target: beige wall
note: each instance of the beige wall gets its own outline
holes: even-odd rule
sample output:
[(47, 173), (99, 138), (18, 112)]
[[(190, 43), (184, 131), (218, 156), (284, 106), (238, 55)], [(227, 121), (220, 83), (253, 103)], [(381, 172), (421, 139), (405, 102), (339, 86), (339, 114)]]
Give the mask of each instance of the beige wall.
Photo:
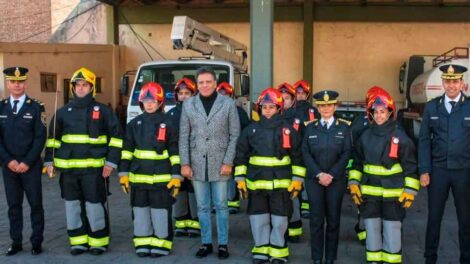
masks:
[(337, 89), (341, 94), (341, 100), (363, 100), (366, 90), (373, 85), (379, 85), (390, 91), (397, 101), (403, 101), (402, 97), (398, 92), (398, 76), (400, 65), (412, 54), (440, 54), (456, 46), (467, 46), (470, 41), (470, 24), (460, 23), (369, 23), (315, 23), (314, 30), (314, 89)]
[[(314, 22), (314, 79), (313, 84), (314, 90), (333, 89), (340, 92), (340, 100), (356, 101), (363, 100), (366, 90), (373, 85), (378, 85), (382, 86), (391, 92), (399, 102), (404, 100), (398, 92), (398, 74), (400, 66), (410, 55), (419, 54), (440, 54), (456, 46), (466, 46), (470, 41), (470, 24), (460, 23), (447, 24), (443, 23), (352, 23)], [(294, 22), (274, 23), (273, 33), (274, 37), (273, 51), (274, 55), (274, 86), (285, 81), (292, 83), (302, 78), (303, 62), (303, 24)], [(134, 29), (146, 40), (167, 58), (175, 59), (180, 56), (187, 56), (189, 52), (173, 51), (170, 39), (171, 25), (133, 25)], [(122, 70), (136, 69), (140, 63), (151, 61), (127, 25), (120, 25), (120, 42), (124, 47)], [(208, 25), (224, 34), (250, 46), (249, 24), (218, 23)], [(163, 59), (148, 47), (149, 51), (156, 60)], [(460, 30), (457, 35), (455, 29)]]
[[(87, 67), (94, 71), (98, 77), (102, 77), (102, 93), (96, 95), (96, 99), (103, 103), (111, 103), (115, 107), (118, 99), (119, 74), (118, 71), (118, 47), (110, 45), (89, 45), (67, 44), (30, 44), (8, 43), (0, 43), (0, 58), (4, 57), (1, 63), (5, 67), (20, 65), (29, 68), (27, 94), (44, 102), (46, 106), (46, 112), (49, 119), (52, 115), (54, 109), (55, 93), (49, 92), (41, 92), (40, 85), (40, 72), (57, 74), (57, 83), (59, 91), (58, 98), (58, 106), (63, 106), (64, 91), (67, 91), (68, 87), (63, 87), (64, 79), (70, 79), (74, 71), (81, 67)], [(4, 82), (0, 82), (0, 86), (1, 96), (8, 96)]]

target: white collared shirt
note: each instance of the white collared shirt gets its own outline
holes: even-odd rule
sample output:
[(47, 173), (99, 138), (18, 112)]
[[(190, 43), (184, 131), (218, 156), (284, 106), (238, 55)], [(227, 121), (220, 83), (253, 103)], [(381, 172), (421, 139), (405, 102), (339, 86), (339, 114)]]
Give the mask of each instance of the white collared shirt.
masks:
[(10, 103), (13, 110), (14, 104), (14, 100), (19, 100), (18, 104), (17, 105), (17, 112), (19, 112), (25, 101), (26, 95), (27, 94), (23, 94), (21, 97), (16, 99), (10, 95)]
[(450, 101), (452, 101), (459, 102), (461, 97), (461, 93), (459, 93), (457, 97), (451, 100), (447, 95), (445, 95), (444, 102), (445, 107), (448, 113), (450, 114), (451, 112), (452, 107), (450, 103)]
[(327, 125), (327, 129), (329, 129), (334, 122), (334, 117), (332, 117), (328, 120), (324, 120), (322, 117), (320, 120), (320, 124), (323, 126), (326, 121)]

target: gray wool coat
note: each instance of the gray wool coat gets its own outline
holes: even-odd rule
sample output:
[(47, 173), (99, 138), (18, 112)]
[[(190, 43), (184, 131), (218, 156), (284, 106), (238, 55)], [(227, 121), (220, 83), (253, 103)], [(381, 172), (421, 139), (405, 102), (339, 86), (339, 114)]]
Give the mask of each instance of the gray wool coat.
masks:
[[(222, 164), (233, 165), (233, 161), (235, 157), (237, 140), (240, 133), (240, 126), (239, 119), (235, 103), (231, 98), (218, 94), (208, 116), (199, 96), (195, 96), (186, 100), (183, 105), (180, 123), (179, 140), (179, 153), (181, 161), (181, 165), (190, 165), (193, 171), (193, 180), (204, 181), (228, 181), (230, 177), (220, 175), (220, 169)], [(208, 173), (206, 177), (206, 165)]]

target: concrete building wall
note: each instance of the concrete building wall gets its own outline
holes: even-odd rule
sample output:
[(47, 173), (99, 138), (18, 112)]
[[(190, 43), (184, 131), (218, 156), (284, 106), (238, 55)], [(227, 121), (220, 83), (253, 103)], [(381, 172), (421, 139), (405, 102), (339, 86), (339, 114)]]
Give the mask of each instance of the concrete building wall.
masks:
[[(410, 55), (419, 54), (440, 54), (456, 46), (466, 46), (469, 42), (470, 24), (466, 23), (374, 23), (344, 22), (314, 22), (314, 55), (313, 84), (314, 90), (333, 89), (340, 92), (340, 100), (355, 101), (363, 101), (366, 90), (374, 85), (382, 86), (391, 92), (398, 102), (404, 101), (398, 90), (398, 75), (400, 66)], [(276, 22), (273, 29), (274, 79), (273, 86), (285, 81), (292, 83), (302, 78), (303, 60), (302, 48), (303, 26), (300, 22)], [(171, 25), (132, 25), (135, 31), (163, 55), (166, 59), (174, 59), (181, 56), (188, 56), (192, 52), (174, 51), (170, 40)], [(126, 47), (122, 57), (122, 70), (136, 69), (140, 63), (151, 61), (137, 39), (131, 31), (128, 25), (120, 25), (120, 44)], [(208, 25), (224, 34), (250, 46), (249, 23), (214, 23)], [(144, 43), (153, 58), (157, 60), (163, 59)]]
[(50, 18), (51, 14), (51, 0), (0, 0), (0, 42), (47, 42), (48, 39), (51, 33), (51, 22)]
[[(68, 84), (64, 85), (64, 79), (70, 79), (74, 71), (82, 67), (87, 67), (96, 73), (97, 77), (101, 77), (102, 92), (96, 95), (96, 99), (103, 103), (111, 103), (115, 108), (118, 98), (119, 74), (118, 65), (119, 47), (110, 45), (90, 45), (64, 44), (0, 43), (0, 60), (1, 58), (0, 66), (7, 67), (19, 65), (29, 68), (27, 84), (27, 94), (44, 102), (46, 106), (46, 113), (50, 119), (53, 113), (56, 93), (52, 92), (41, 92), (40, 79), (40, 73), (52, 73), (57, 75), (57, 87), (59, 91), (57, 95), (58, 108), (64, 104), (64, 92), (68, 92), (69, 87)], [(5, 83), (1, 81), (0, 86), (1, 96), (9, 96), (5, 88)]]

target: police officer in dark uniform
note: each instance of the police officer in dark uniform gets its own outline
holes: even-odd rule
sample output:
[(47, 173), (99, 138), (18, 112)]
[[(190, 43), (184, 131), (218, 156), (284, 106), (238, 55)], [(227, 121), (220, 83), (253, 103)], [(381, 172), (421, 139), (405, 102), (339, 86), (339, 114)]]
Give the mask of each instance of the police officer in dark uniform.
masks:
[(41, 177), (42, 161), (40, 156), (46, 140), (45, 112), (43, 103), (29, 97), (25, 93), (28, 68), (19, 67), (10, 67), (3, 70), (6, 81), (6, 86), (11, 96), (0, 103), (0, 158), (3, 165), (3, 175), (8, 208), (8, 214), (10, 225), (10, 236), (13, 242), (5, 255), (10, 256), (22, 250), (23, 211), (22, 207), (24, 192), (31, 208), (32, 234), (30, 240), (32, 244), (31, 255), (39, 255), (42, 251), (41, 245), (43, 241), (44, 221), (44, 212), (42, 202), (42, 192)]
[[(334, 91), (325, 90), (317, 93), (314, 96), (321, 118), (312, 122), (306, 127), (302, 147), (302, 153), (304, 162), (307, 168), (306, 184), (305, 184), (311, 209), (310, 214), (310, 225), (312, 258), (315, 264), (321, 264), (323, 260), (323, 253), (325, 252), (326, 264), (332, 264), (336, 258), (339, 238), (340, 216), (342, 200), (346, 186), (346, 181), (345, 170), (349, 159), (351, 148), (351, 143), (349, 127), (349, 122), (335, 117), (334, 115), (336, 108), (338, 93)], [(326, 232), (325, 229), (325, 219), (326, 221)]]
[(419, 138), (419, 169), (421, 186), (428, 187), (428, 218), (426, 236), (425, 253), (426, 263), (436, 263), (439, 243), (441, 222), (450, 188), (452, 189), (459, 227), (460, 263), (470, 263), (470, 165), (470, 104), (466, 96), (461, 92), (464, 86), (463, 75), (468, 69), (460, 65), (451, 64), (440, 66), (445, 94), (432, 100), (426, 104), (421, 126)]

